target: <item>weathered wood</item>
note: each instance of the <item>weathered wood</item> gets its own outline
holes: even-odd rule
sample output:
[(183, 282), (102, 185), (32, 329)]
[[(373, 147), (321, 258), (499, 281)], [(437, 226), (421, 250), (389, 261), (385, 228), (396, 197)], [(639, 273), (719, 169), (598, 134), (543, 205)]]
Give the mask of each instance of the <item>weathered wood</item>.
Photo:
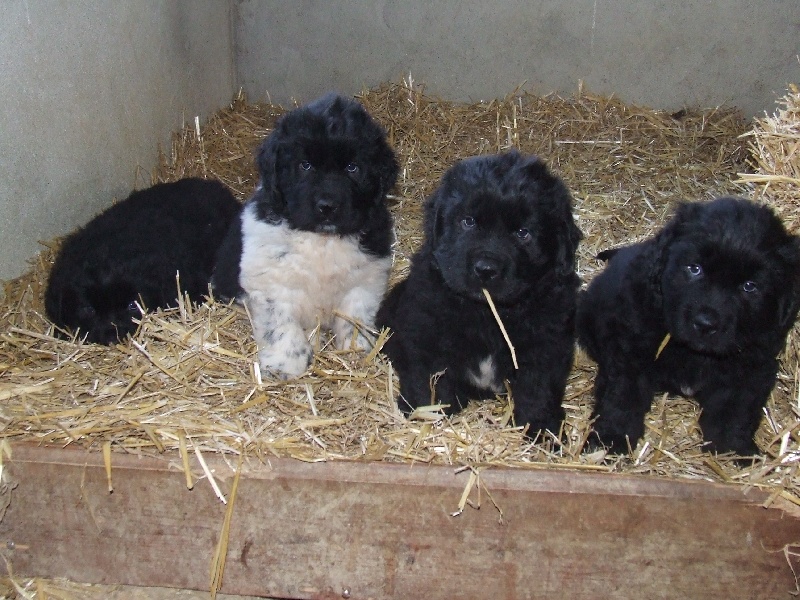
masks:
[[(800, 541), (800, 514), (791, 508), (762, 508), (763, 492), (714, 484), (563, 471), (485, 470), (480, 477), (503, 512), (505, 524), (484, 492), (480, 511), (467, 507), (461, 516), (453, 517), (469, 475), (447, 467), (343, 462), (309, 464), (286, 459), (272, 459), (243, 473), (234, 506), (223, 592), (295, 598), (341, 598), (347, 589), (351, 598), (682, 598), (780, 598), (794, 588), (794, 580), (781, 548)], [(113, 455), (113, 493), (108, 493), (102, 454), (16, 445), (7, 473), (18, 483), (0, 530), (9, 547), (15, 573), (92, 582), (208, 589), (210, 565), (226, 509), (203, 479), (188, 491), (177, 455), (161, 459)], [(232, 468), (218, 457), (207, 457), (224, 492), (230, 488)]]

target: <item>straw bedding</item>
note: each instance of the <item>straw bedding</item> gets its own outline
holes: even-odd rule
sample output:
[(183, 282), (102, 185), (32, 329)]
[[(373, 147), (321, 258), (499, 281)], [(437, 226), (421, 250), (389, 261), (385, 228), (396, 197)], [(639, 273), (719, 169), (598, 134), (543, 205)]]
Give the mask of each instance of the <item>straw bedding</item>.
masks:
[[(795, 331), (782, 358), (782, 369), (756, 440), (767, 455), (746, 469), (724, 456), (712, 457), (702, 452), (695, 404), (687, 400), (659, 398), (648, 417), (646, 435), (631, 459), (579, 453), (588, 431), (594, 365), (579, 352), (566, 392), (566, 444), (557, 447), (552, 440), (528, 441), (512, 422), (509, 398), (475, 405), (451, 419), (434, 412), (408, 422), (395, 407), (397, 381), (390, 364), (375, 351), (367, 355), (332, 350), (326, 332), (313, 332), (318, 351), (310, 374), (289, 382), (261, 381), (253, 368), (256, 352), (246, 314), (240, 308), (215, 301), (144, 314), (137, 334), (127, 343), (106, 347), (55, 338), (43, 314), (42, 293), (58, 241), (51, 241), (36, 259), (29, 274), (6, 284), (0, 311), (0, 429), (4, 438), (142, 454), (179, 450), (189, 484), (203, 476), (198, 459), (205, 452), (223, 453), (233, 468), (243, 452), (249, 462), (284, 455), (307, 461), (345, 459), (538, 468), (559, 467), (701, 479), (757, 486), (800, 505), (800, 420), (798, 372), (799, 334)], [(358, 97), (387, 130), (401, 162), (401, 177), (390, 198), (398, 236), (392, 281), (406, 276), (409, 258), (421, 243), (421, 206), (446, 168), (461, 157), (513, 148), (541, 155), (566, 181), (575, 198), (575, 215), (585, 237), (580, 249), (578, 272), (588, 282), (601, 266), (593, 257), (598, 250), (649, 236), (667, 219), (674, 201), (707, 199), (724, 194), (748, 195), (773, 204), (795, 231), (800, 194), (800, 95), (795, 87), (784, 100), (785, 108), (749, 126), (734, 109), (662, 113), (579, 90), (574, 97), (536, 96), (519, 91), (491, 103), (459, 104), (432, 98), (410, 80), (366, 91)], [(241, 94), (202, 125), (196, 123), (177, 131), (152, 178), (153, 183), (195, 175), (220, 178), (244, 200), (257, 182), (252, 153), (283, 109), (278, 106), (248, 103)]]

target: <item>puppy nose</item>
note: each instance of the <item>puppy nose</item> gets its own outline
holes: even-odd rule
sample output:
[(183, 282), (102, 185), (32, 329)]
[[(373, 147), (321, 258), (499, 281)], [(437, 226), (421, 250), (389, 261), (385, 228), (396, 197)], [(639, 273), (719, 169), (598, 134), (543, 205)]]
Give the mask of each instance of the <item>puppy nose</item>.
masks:
[(716, 311), (709, 309), (702, 309), (693, 316), (693, 326), (696, 331), (702, 335), (712, 335), (717, 331), (719, 324), (719, 317)]
[(326, 198), (319, 199), (316, 204), (316, 207), (319, 213), (324, 217), (329, 217), (335, 213), (338, 208), (338, 204), (333, 200)]
[(473, 271), (478, 278), (480, 280), (485, 283), (497, 278), (501, 272), (501, 268), (499, 262), (494, 259), (486, 257), (478, 258), (473, 265)]

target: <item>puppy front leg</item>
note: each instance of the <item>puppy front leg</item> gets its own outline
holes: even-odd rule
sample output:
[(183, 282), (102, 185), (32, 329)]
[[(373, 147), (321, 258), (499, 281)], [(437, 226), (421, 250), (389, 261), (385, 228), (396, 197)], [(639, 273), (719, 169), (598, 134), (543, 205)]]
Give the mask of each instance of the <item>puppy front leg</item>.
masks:
[[(374, 321), (381, 297), (381, 294), (369, 289), (359, 287), (351, 290), (347, 293), (337, 310), (340, 314), (349, 316), (350, 320), (338, 316), (334, 317), (333, 326), (335, 348), (340, 350), (349, 349), (354, 345), (357, 350), (369, 350), (374, 343), (374, 337), (364, 328), (374, 328)], [(364, 326), (357, 329), (352, 321), (360, 322)], [(359, 331), (354, 336), (355, 328)]]
[(752, 456), (758, 454), (759, 450), (754, 441), (754, 437), (763, 416), (762, 410), (774, 385), (775, 377), (773, 373), (763, 372), (753, 377), (753, 381), (737, 381), (735, 387), (715, 387), (707, 391), (696, 394), (695, 398), (701, 406), (699, 421), (704, 440), (709, 443), (703, 448), (708, 451), (722, 453), (732, 451), (741, 456)]
[(648, 379), (642, 371), (636, 369), (634, 365), (627, 365), (627, 370), (612, 370), (607, 365), (599, 364), (595, 383), (595, 395), (596, 401), (592, 415), (594, 419), (593, 430), (586, 444), (589, 450), (605, 447), (613, 454), (623, 454), (636, 447), (638, 440), (644, 435), (644, 419), (652, 403), (654, 391)]
[(520, 368), (520, 372), (512, 388), (512, 395), (514, 402), (514, 419), (517, 426), (529, 425), (526, 434), (529, 438), (535, 438), (540, 432), (549, 431), (558, 437), (565, 417), (565, 411), (562, 405), (566, 374), (561, 376), (562, 369), (557, 369), (554, 364), (549, 367), (539, 366), (525, 366)]
[(400, 392), (397, 400), (399, 409), (407, 416), (420, 406), (425, 406), (431, 404), (431, 396), (430, 379), (425, 368), (420, 368), (419, 363), (409, 363), (403, 358), (398, 357), (398, 361), (393, 359), (392, 363), (398, 375), (400, 384)]
[(398, 374), (400, 381), (400, 396), (397, 401), (400, 409), (406, 416), (419, 407), (437, 404), (445, 405), (444, 412), (449, 415), (455, 414), (467, 405), (466, 396), (461, 402), (456, 391), (458, 387), (453, 378), (446, 370), (440, 373), (431, 374), (429, 369), (415, 364), (405, 368), (398, 368)]
[(275, 377), (283, 379), (299, 376), (310, 366), (313, 351), (300, 324), (295, 320), (290, 307), (260, 294), (249, 294), (245, 301), (252, 320), (255, 340), (259, 348), (258, 356), (261, 369)]

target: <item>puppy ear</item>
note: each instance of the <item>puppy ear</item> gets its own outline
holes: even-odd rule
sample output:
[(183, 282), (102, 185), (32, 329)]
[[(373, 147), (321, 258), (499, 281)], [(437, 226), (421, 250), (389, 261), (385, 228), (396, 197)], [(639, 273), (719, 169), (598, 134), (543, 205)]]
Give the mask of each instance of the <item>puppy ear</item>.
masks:
[(575, 224), (570, 214), (569, 220), (565, 222), (563, 228), (564, 234), (557, 258), (557, 271), (560, 276), (569, 275), (575, 272), (575, 262), (577, 249), (580, 241), (583, 237), (582, 232)]
[(275, 174), (278, 156), (279, 140), (279, 133), (278, 128), (281, 123), (277, 123), (273, 131), (262, 144), (257, 153), (257, 165), (262, 182), (262, 186), (266, 189), (270, 189), (274, 184)]
[(437, 246), (439, 237), (442, 235), (444, 226), (444, 214), (445, 202), (447, 195), (445, 190), (446, 185), (443, 181), (428, 199), (425, 206), (424, 219), (425, 244), (432, 249)]
[(259, 202), (262, 206), (262, 211), (264, 215), (272, 214), (281, 216), (285, 213), (285, 201), (278, 184), (277, 167), (283, 135), (281, 131), (284, 119), (279, 119), (276, 123), (273, 131), (262, 144), (258, 150), (256, 162), (261, 180), (261, 192)]
[[(525, 156), (513, 150), (501, 156), (506, 164), (505, 169), (518, 168), (524, 175), (525, 181), (524, 188), (542, 198), (548, 217), (548, 230), (545, 234), (555, 248), (554, 256), (556, 274), (561, 277), (575, 273), (575, 261), (578, 245), (583, 236), (576, 224), (572, 212), (572, 197), (565, 183), (550, 171), (546, 164), (538, 157), (533, 155)], [(537, 199), (537, 203), (542, 201)]]
[(574, 274), (577, 249), (583, 235), (575, 223), (571, 208), (571, 198), (565, 185), (558, 180), (555, 192), (562, 200), (555, 216), (556, 229), (555, 236), (558, 245), (556, 253), (556, 271), (559, 276)]
[(648, 274), (648, 285), (651, 296), (659, 307), (662, 301), (662, 292), (661, 285), (663, 274), (669, 258), (669, 250), (671, 245), (684, 229), (686, 224), (694, 219), (699, 210), (697, 203), (681, 202), (677, 207), (673, 216), (657, 233), (649, 246), (642, 254), (640, 260), (644, 261), (645, 267)]
[(383, 138), (380, 146), (379, 155), (377, 159), (379, 166), (380, 192), (377, 201), (382, 202), (385, 197), (394, 186), (398, 176), (399, 170), (399, 166), (394, 152)]

